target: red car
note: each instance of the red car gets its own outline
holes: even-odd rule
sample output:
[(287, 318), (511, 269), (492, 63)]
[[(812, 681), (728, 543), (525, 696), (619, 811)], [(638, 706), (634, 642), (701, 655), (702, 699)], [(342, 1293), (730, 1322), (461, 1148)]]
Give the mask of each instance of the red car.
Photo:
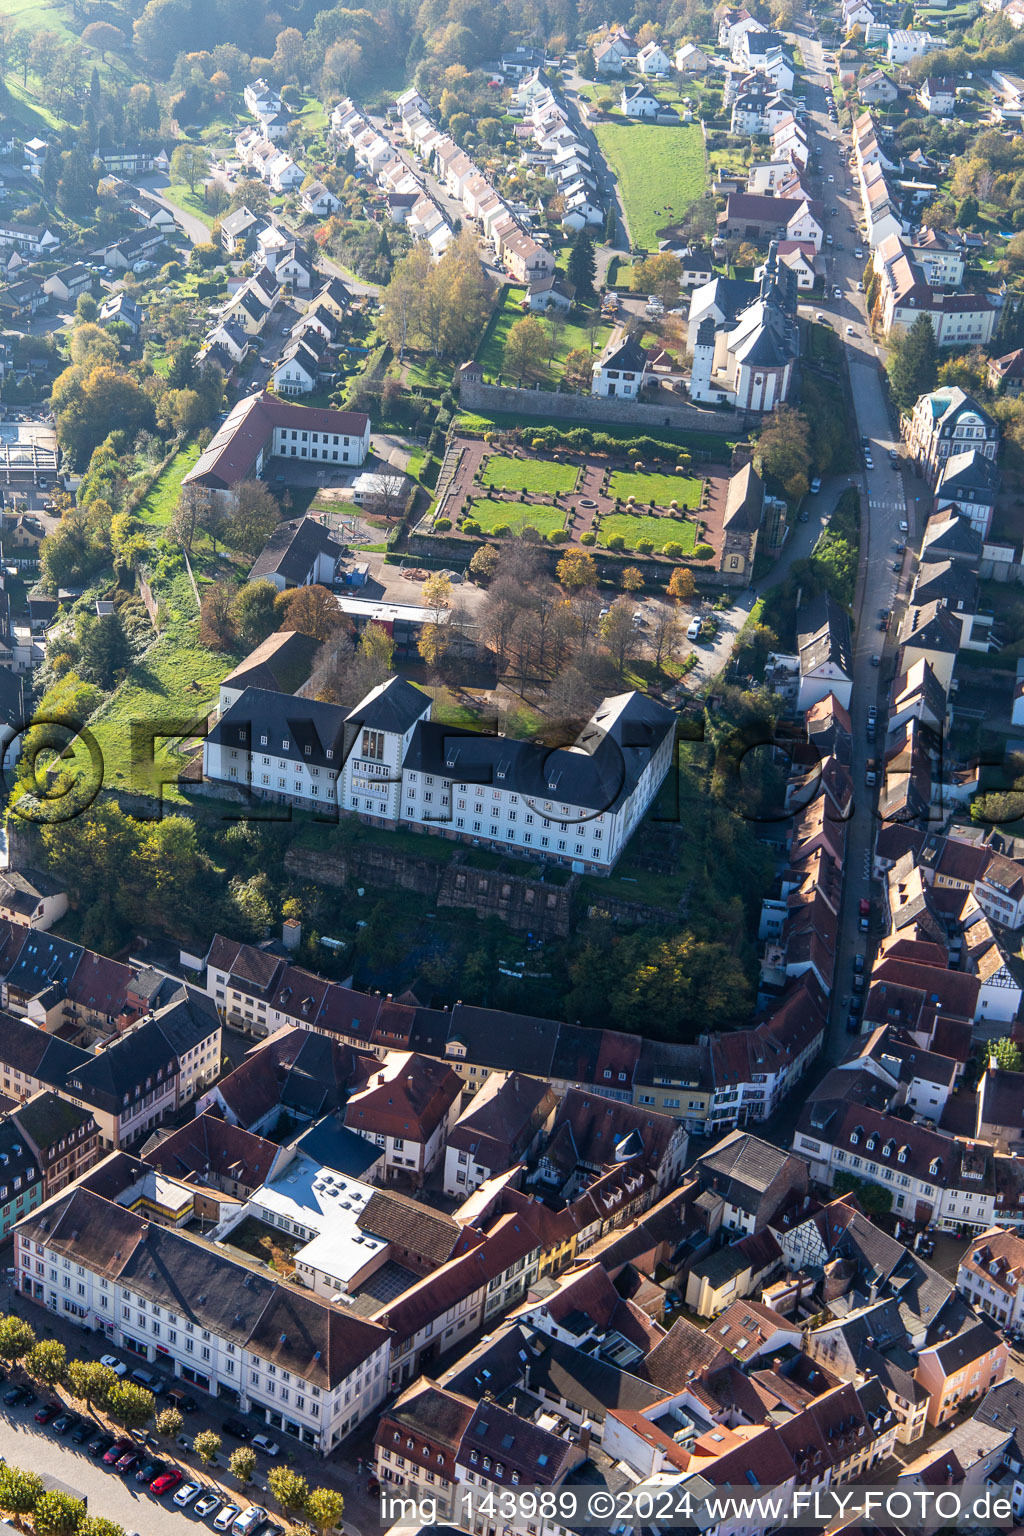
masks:
[(110, 1466), (115, 1465), (130, 1448), (133, 1443), (128, 1439), (119, 1439), (103, 1454), (103, 1464)]
[(182, 1472), (176, 1468), (172, 1468), (155, 1478), (150, 1485), (151, 1492), (157, 1496), (162, 1496), (171, 1491), (181, 1483), (183, 1476)]

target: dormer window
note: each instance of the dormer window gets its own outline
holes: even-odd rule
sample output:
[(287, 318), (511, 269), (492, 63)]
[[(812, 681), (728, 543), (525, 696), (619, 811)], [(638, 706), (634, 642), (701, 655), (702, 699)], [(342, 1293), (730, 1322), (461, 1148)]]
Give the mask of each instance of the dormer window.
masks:
[(290, 739), (282, 739), (282, 750), (286, 751), (290, 750)]

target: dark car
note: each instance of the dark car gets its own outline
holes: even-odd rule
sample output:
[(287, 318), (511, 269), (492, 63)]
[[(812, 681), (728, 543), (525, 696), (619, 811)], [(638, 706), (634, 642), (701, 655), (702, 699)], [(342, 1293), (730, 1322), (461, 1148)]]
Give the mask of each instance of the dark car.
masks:
[(31, 1394), (28, 1393), (27, 1389), (21, 1386), (15, 1386), (5, 1393), (3, 1400), (9, 1406), (19, 1406), (30, 1399)]
[(158, 1459), (152, 1458), (145, 1461), (135, 1473), (136, 1481), (143, 1484), (149, 1484), (166, 1470), (166, 1463)]
[(97, 1427), (94, 1423), (88, 1420), (80, 1420), (71, 1433), (71, 1439), (73, 1443), (81, 1444), (85, 1444), (95, 1432)]
[(250, 1441), (252, 1437), (252, 1432), (242, 1421), (232, 1418), (224, 1421), (222, 1427), (224, 1433), (231, 1437), (244, 1442)]
[(142, 1459), (139, 1451), (136, 1447), (132, 1446), (125, 1450), (116, 1463), (116, 1470), (123, 1475), (136, 1470)]
[(72, 1429), (76, 1427), (79, 1421), (77, 1415), (66, 1411), (53, 1421), (52, 1428), (55, 1433), (61, 1436), (67, 1435)]
[(50, 1402), (41, 1406), (37, 1411), (35, 1415), (35, 1421), (41, 1425), (45, 1425), (62, 1412), (60, 1403)]
[(114, 1438), (106, 1433), (102, 1433), (88, 1444), (88, 1453), (91, 1457), (98, 1458), (105, 1456), (114, 1443)]

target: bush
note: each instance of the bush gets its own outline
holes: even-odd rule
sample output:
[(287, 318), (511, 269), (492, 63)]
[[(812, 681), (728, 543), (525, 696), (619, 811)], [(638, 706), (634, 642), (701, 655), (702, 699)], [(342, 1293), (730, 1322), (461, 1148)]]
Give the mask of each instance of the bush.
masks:
[(637, 552), (646, 555), (651, 555), (654, 551), (654, 543), (649, 539), (642, 539), (637, 543), (636, 548)]
[(482, 531), (480, 523), (474, 519), (471, 518), (462, 520), (461, 531), (467, 535), (479, 535)]
[(693, 558), (700, 560), (706, 560), (713, 557), (714, 552), (713, 547), (705, 543), (701, 543), (696, 546), (693, 552)]
[(450, 530), (452, 526), (451, 518), (443, 517), (436, 520), (433, 526), (435, 531), (440, 532)]
[(624, 536), (620, 534), (615, 534), (610, 537), (607, 542), (608, 550), (621, 551), (625, 549), (626, 545)]
[(662, 553), (672, 559), (679, 559), (683, 554), (683, 549), (681, 544), (676, 541), (670, 541), (663, 546)]
[(553, 544), (564, 544), (570, 541), (571, 535), (567, 529), (558, 529), (552, 530), (548, 536), (549, 541)]
[(507, 537), (511, 532), (511, 526), (505, 522), (494, 527), (492, 533), (494, 537)]

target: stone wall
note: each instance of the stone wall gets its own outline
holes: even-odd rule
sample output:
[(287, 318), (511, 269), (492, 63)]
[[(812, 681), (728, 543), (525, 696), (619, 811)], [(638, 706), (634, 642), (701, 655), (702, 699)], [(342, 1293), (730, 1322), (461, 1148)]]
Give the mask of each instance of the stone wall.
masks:
[(665, 428), (681, 431), (696, 431), (727, 436), (741, 435), (747, 423), (741, 414), (703, 410), (688, 404), (664, 405), (604, 398), (556, 391), (497, 386), (468, 377), (461, 382), (459, 396), (461, 408), (489, 414), (497, 412), (577, 422), (598, 429), (604, 424), (632, 425), (649, 432)]
[(295, 877), (334, 887), (364, 884), (384, 889), (404, 889), (426, 897), (438, 908), (471, 910), (482, 918), (497, 916), (515, 931), (530, 932), (540, 937), (566, 937), (571, 930), (572, 904), (577, 881), (572, 877), (560, 886), (510, 873), (485, 871), (457, 862), (458, 855), (443, 862), (375, 846), (358, 845), (338, 850), (315, 850), (293, 845), (285, 854), (285, 870)]

